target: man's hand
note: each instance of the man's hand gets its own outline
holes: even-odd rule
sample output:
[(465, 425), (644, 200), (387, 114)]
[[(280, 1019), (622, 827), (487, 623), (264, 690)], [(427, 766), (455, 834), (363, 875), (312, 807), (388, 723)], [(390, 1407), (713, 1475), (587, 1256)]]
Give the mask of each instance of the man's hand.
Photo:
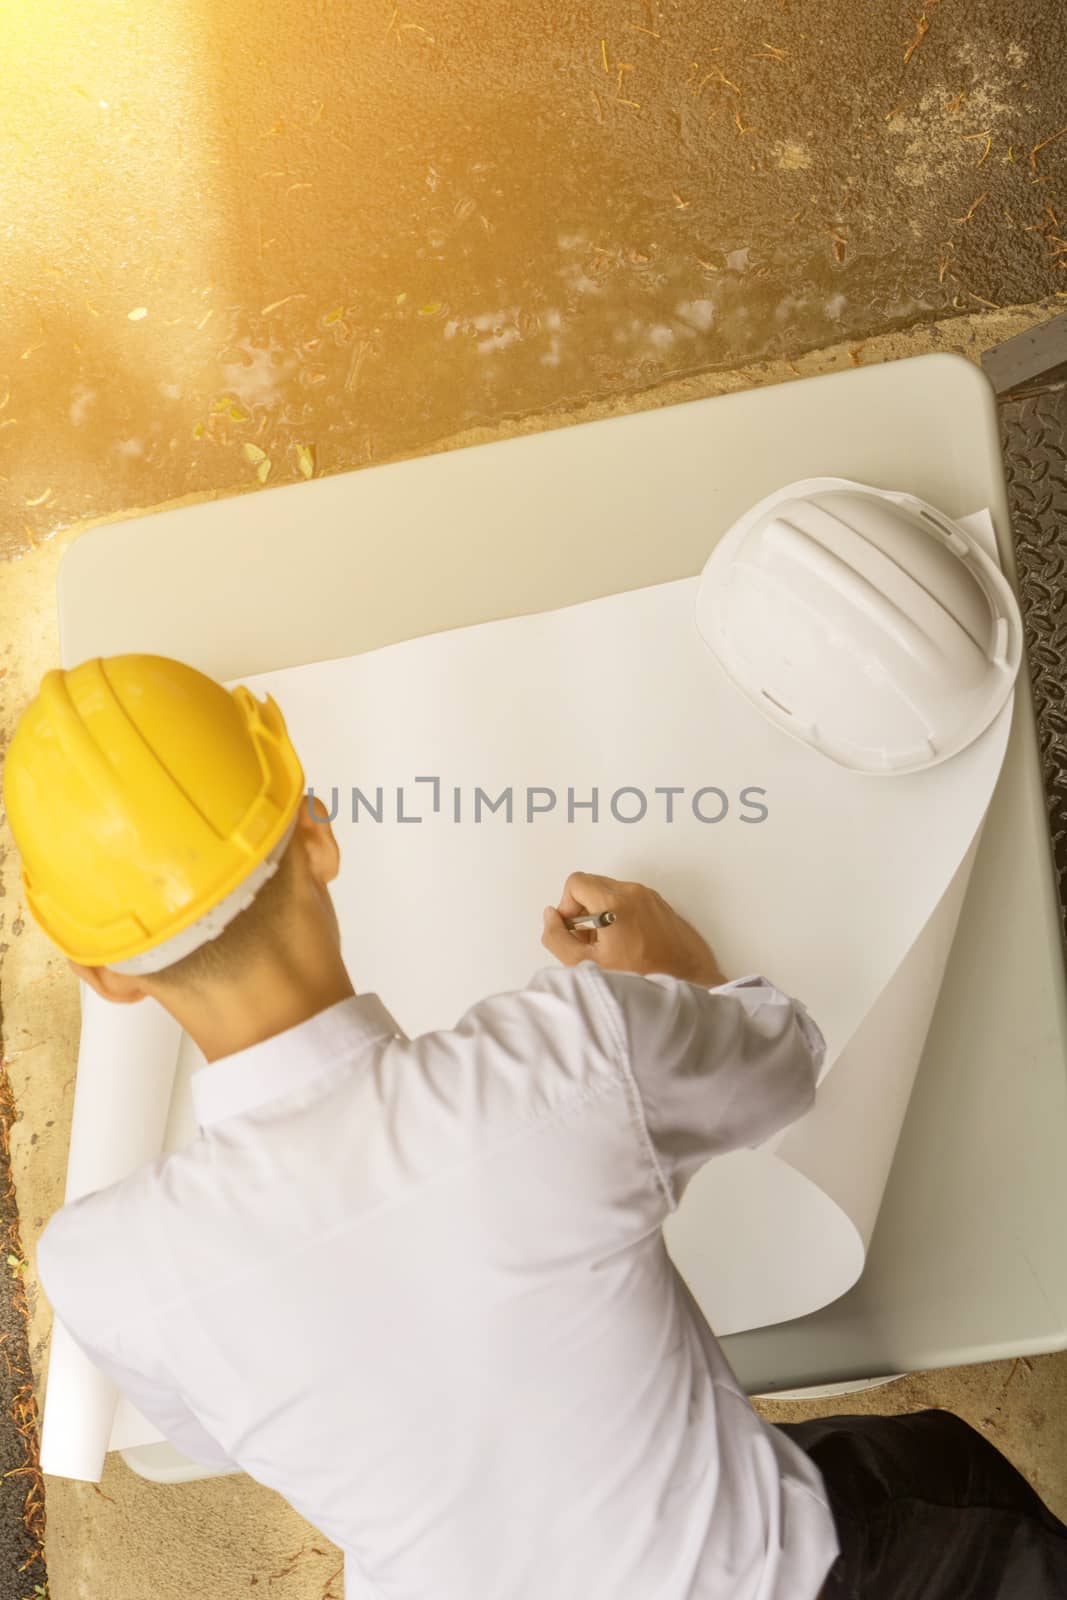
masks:
[[(645, 974), (665, 974), (707, 987), (714, 987), (726, 981), (708, 944), (690, 924), (680, 917), (657, 892), (643, 885), (577, 872), (568, 876), (558, 907), (545, 908), (542, 945), (568, 967), (590, 958), (605, 969)], [(597, 930), (568, 930), (563, 920), (610, 910), (617, 916), (613, 925)]]

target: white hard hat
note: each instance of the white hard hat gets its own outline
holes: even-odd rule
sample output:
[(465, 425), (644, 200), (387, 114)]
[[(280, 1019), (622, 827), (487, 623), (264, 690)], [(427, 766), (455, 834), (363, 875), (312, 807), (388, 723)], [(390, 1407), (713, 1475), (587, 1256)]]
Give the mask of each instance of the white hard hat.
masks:
[(966, 529), (915, 496), (883, 491), (835, 477), (791, 483), (751, 508), (722, 538), (703, 570), (696, 601), (697, 628), (734, 684), (777, 725), (846, 768), (864, 773), (910, 773), (935, 765), (964, 749), (989, 726), (1010, 695), (1022, 654), (1022, 622), (1012, 589), (999, 568)]

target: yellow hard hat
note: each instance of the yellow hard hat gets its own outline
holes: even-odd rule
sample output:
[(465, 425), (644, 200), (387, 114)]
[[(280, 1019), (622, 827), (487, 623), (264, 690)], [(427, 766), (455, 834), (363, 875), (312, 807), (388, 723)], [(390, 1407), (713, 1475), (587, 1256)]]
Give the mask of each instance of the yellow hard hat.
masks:
[(305, 777), (274, 700), (259, 701), (244, 687), (229, 691), (190, 666), (161, 656), (132, 654), (88, 661), (68, 671), (50, 670), (17, 726), (5, 764), (2, 795), (21, 858), (24, 888), (33, 916), (62, 952), (81, 964), (141, 972), (157, 971), (218, 934), (273, 871), (294, 826)]

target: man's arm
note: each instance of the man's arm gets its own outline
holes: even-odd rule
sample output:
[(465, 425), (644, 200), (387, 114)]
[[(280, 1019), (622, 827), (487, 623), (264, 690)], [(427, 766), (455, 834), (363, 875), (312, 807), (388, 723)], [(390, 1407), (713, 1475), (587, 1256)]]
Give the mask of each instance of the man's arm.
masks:
[[(825, 1056), (825, 1041), (802, 1005), (757, 976), (727, 982), (705, 940), (650, 888), (584, 874), (571, 874), (559, 907), (546, 909), (543, 943), (567, 965), (577, 966), (583, 982), (598, 994), (641, 1111), (650, 1146), (670, 1206), (676, 1206), (690, 1178), (711, 1157), (740, 1147), (757, 1145), (806, 1112), (813, 1102), (817, 1072)], [(592, 937), (567, 931), (563, 919), (588, 911), (614, 910), (616, 922)]]
[(745, 980), (746, 987), (728, 985), (709, 990), (669, 976), (602, 972), (583, 964), (590, 982), (602, 986), (618, 1019), (630, 1071), (671, 1207), (677, 1206), (688, 1182), (708, 1160), (738, 1148), (758, 1145), (807, 1112), (813, 1103), (817, 1070), (824, 1048), (821, 1036), (798, 1004), (762, 979)]
[(87, 1357), (176, 1448), (195, 1461), (224, 1471), (238, 1468), (198, 1420), (151, 1354), (150, 1328), (122, 1327), (121, 1310), (108, 1303), (107, 1274), (97, 1276), (91, 1263), (100, 1259), (100, 1236), (94, 1237), (90, 1215), (99, 1196), (93, 1195), (64, 1208), (52, 1218), (39, 1239), (36, 1251), (37, 1276), (59, 1322)]

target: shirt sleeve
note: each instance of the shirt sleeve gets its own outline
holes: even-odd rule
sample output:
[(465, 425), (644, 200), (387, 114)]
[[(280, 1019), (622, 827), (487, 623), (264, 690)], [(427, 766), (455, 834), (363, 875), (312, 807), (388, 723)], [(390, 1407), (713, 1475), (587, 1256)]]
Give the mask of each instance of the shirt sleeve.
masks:
[(82, 1352), (179, 1451), (200, 1464), (222, 1470), (241, 1471), (199, 1421), (175, 1387), (147, 1353), (135, 1354), (136, 1330), (100, 1329), (100, 1297), (105, 1291), (100, 1287), (86, 1304), (85, 1253), (75, 1249), (75, 1241), (65, 1239), (61, 1211), (52, 1219), (38, 1241), (36, 1253), (37, 1276), (56, 1317)]
[(666, 975), (643, 975), (603, 970), (585, 961), (576, 970), (599, 989), (614, 1016), (624, 1067), (630, 1077), (659, 1176), (673, 1210), (689, 1181), (709, 1159), (741, 1147), (755, 1147), (808, 1111), (813, 1103), (818, 1071), (825, 1057), (825, 1040), (803, 1005), (758, 976), (739, 979), (710, 990)]

